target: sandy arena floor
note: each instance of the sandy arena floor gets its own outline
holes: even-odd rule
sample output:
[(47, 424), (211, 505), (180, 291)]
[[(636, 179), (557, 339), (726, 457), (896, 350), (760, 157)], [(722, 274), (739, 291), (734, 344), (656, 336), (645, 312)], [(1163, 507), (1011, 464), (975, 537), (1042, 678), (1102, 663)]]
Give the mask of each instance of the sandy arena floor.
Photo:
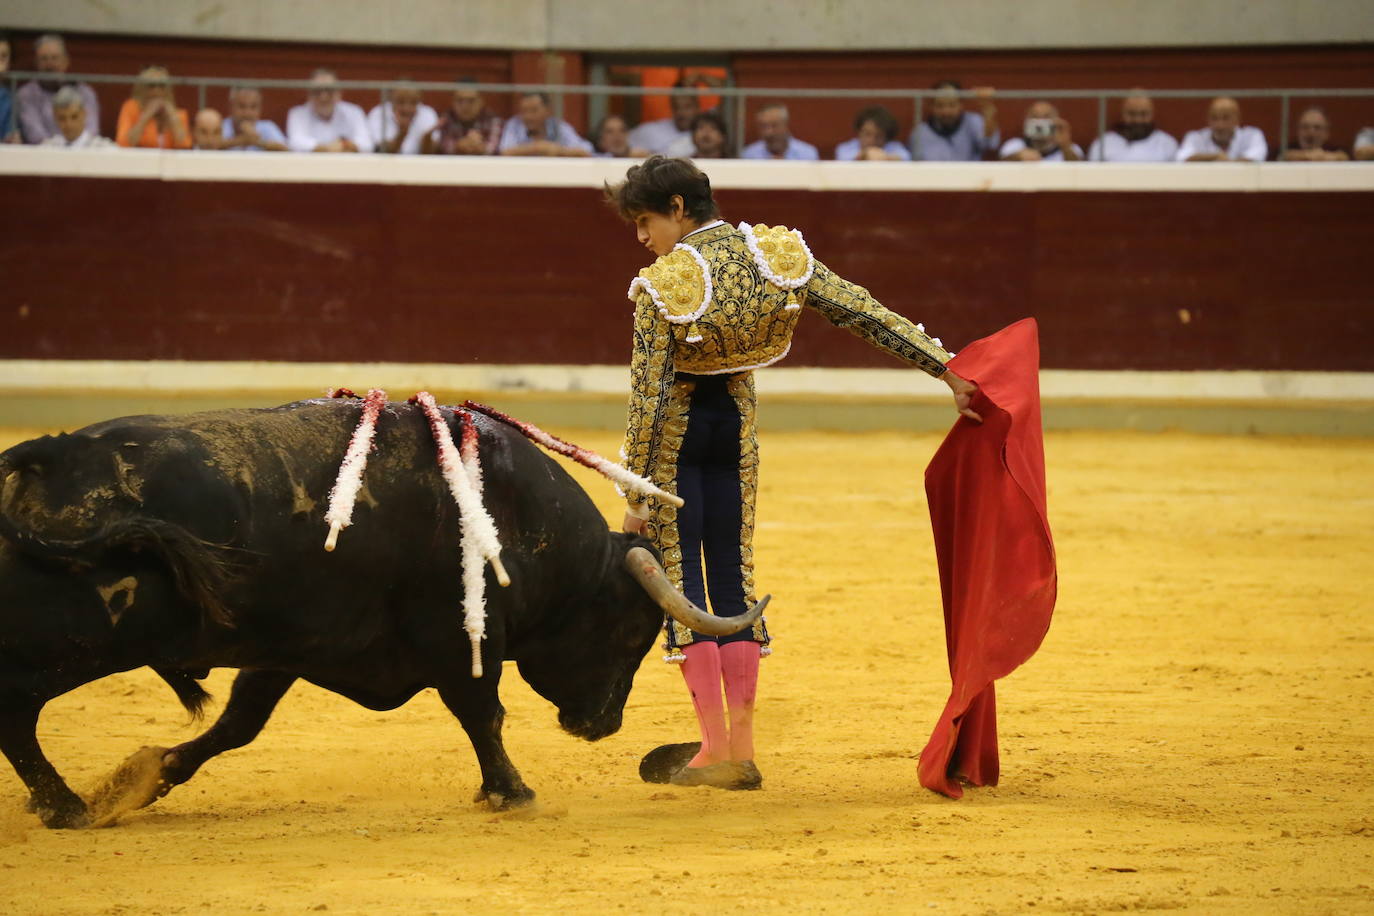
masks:
[[(938, 437), (887, 433), (850, 436), (779, 434), (764, 437), (758, 556), (778, 652), (763, 664), (759, 721), (762, 792), (734, 793), (645, 785), (635, 775), (639, 755), (659, 743), (695, 737), (689, 703), (678, 673), (651, 655), (644, 663), (620, 733), (592, 746), (560, 733), (552, 709), (506, 669), (507, 745), (541, 803), (525, 814), (498, 816), (469, 804), (478, 774), (466, 737), (431, 692), (392, 714), (372, 713), (306, 684), (295, 687), (257, 743), (212, 761), (193, 781), (108, 830), (49, 832), (23, 810), (24, 790), (7, 766), (0, 776), (0, 897), (11, 914), (595, 912), (604, 910), (1001, 913), (1175, 910), (1197, 913), (1374, 913), (1374, 441), (1072, 433), (1049, 439), (1050, 509), (1060, 554), (1061, 594), (1055, 621), (1039, 655), (999, 687), (1003, 783), (952, 802), (918, 787), (915, 758), (942, 708), (948, 688), (935, 566), (920, 476)], [(80, 792), (93, 787), (139, 745), (177, 743), (195, 733), (169, 690), (146, 670), (93, 683), (50, 704), (39, 729), (50, 757)], [(610, 486), (583, 473), (580, 478), (609, 513), (617, 506)], [(613, 435), (569, 432), (573, 440), (613, 454)], [(226, 697), (231, 672), (215, 672), (208, 687)], [(30, 434), (0, 430), (0, 448)]]

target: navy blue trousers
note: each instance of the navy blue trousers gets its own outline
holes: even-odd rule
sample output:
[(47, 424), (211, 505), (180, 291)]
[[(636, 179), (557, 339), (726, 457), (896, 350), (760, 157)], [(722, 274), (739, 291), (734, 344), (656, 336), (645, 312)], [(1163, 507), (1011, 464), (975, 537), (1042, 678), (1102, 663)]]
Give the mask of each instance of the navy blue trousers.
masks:
[[(678, 530), (682, 555), (682, 583), (684, 594), (699, 607), (709, 607), (716, 616), (734, 616), (748, 611), (741, 572), (742, 502), (740, 481), (741, 419), (735, 400), (727, 391), (727, 375), (697, 376), (678, 375), (694, 382), (688, 421), (677, 463), (677, 493), (686, 503), (678, 512)], [(751, 628), (720, 638), (694, 633), (696, 641), (716, 641), (723, 644), (754, 639)]]

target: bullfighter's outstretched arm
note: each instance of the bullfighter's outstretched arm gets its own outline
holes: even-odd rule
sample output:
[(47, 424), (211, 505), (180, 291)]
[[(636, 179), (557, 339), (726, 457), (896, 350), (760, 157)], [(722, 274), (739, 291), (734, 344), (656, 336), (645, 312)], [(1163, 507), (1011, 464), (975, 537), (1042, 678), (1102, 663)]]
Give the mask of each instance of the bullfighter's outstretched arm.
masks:
[(938, 340), (927, 335), (921, 327), (883, 306), (863, 287), (843, 279), (819, 261), (815, 261), (813, 274), (806, 286), (805, 304), (821, 314), (834, 325), (844, 328), (880, 349), (884, 350), (938, 378), (945, 374), (945, 364), (951, 357)]
[[(636, 474), (651, 480), (663, 430), (667, 402), (674, 380), (673, 357), (673, 342), (669, 324), (660, 314), (651, 296), (641, 291), (636, 303), (631, 364), (631, 385), (625, 442), (621, 454), (627, 468)], [(631, 493), (626, 495), (631, 506), (638, 506), (645, 500), (642, 495)]]

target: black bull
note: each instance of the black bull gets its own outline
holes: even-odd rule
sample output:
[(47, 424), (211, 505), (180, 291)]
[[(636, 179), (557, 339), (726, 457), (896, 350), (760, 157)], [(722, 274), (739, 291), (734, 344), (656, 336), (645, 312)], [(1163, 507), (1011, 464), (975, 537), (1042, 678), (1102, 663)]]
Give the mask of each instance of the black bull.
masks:
[[(485, 502), (498, 528), (511, 586), (500, 589), (488, 571), (484, 677), (472, 678), (460, 570), (459, 513), (440, 475), (429, 430), (418, 408), (393, 403), (383, 410), (353, 520), (332, 554), (323, 551), (325, 502), (359, 413), (357, 402), (315, 401), (262, 410), (226, 410), (181, 417), (134, 416), (20, 444), (0, 455), (0, 747), (30, 792), (32, 809), (52, 828), (88, 824), (88, 808), (44, 757), (34, 732), (41, 708), (51, 698), (114, 672), (151, 665), (193, 712), (206, 697), (195, 680), (214, 667), (240, 668), (224, 711), (211, 729), (159, 756), (156, 789), (143, 804), (190, 778), (208, 758), (252, 741), (295, 679), (302, 678), (377, 711), (396, 708), (426, 687), (434, 687), (470, 737), (482, 774), (478, 799), (498, 808), (533, 798), (502, 746), (498, 684), (504, 659), (514, 660), (529, 685), (558, 708), (560, 725), (571, 734), (593, 741), (617, 731), (636, 669), (674, 600), (643, 540), (611, 531), (588, 497), (563, 469), (506, 424), (477, 415)], [(713, 621), (726, 633), (753, 623), (762, 607), (740, 617)], [(456, 440), (460, 421), (444, 412)]]

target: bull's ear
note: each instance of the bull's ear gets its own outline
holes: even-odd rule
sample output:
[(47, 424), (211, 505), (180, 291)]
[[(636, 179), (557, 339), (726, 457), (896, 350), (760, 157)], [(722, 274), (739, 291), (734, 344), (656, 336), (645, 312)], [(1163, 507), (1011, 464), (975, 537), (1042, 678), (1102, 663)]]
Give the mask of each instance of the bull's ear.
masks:
[(0, 455), (0, 512), (4, 512), (6, 507), (10, 505), (17, 485), (17, 470), (10, 465)]
[(661, 556), (657, 547), (646, 537), (621, 531), (611, 530), (610, 534), (619, 554), (623, 556), (631, 549), (635, 547), (639, 547), (649, 550), (661, 563)]
[(55, 460), (54, 448), (59, 442), (59, 438), (67, 438), (64, 433), (61, 437), (44, 436), (20, 443), (0, 454), (0, 481), (13, 472), (31, 472), (41, 474), (44, 468)]

